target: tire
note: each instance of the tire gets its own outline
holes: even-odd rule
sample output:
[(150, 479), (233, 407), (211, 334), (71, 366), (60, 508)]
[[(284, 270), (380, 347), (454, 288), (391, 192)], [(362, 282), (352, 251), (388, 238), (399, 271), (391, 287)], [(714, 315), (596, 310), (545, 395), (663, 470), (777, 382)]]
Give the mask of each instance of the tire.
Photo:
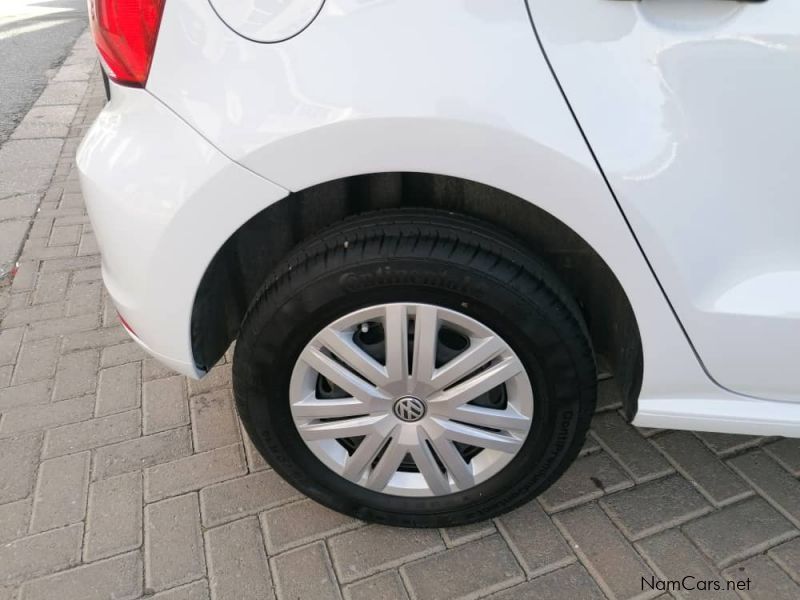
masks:
[[(466, 524), (497, 516), (537, 496), (559, 478), (581, 449), (596, 401), (596, 366), (587, 330), (577, 306), (557, 277), (528, 253), (519, 242), (475, 220), (435, 210), (398, 210), (374, 212), (347, 219), (301, 245), (268, 279), (245, 315), (235, 350), (232, 379), (239, 415), (256, 448), (279, 474), (301, 492), (327, 507), (363, 520), (406, 527), (436, 527)], [(522, 383), (506, 383), (494, 390), (511, 402), (527, 380), (532, 391), (532, 413), (526, 434), (508, 463), (483, 481), (447, 493), (415, 495), (384, 493), (345, 478), (320, 459), (319, 449), (303, 440), (290, 398), (290, 387), (302, 379), (308, 341), (343, 316), (369, 307), (407, 303), (409, 314), (422, 315), (425, 306), (438, 307), (435, 314), (460, 319), (461, 315), (496, 334), (524, 367)], [(411, 475), (392, 475), (391, 481), (426, 481), (415, 454), (409, 467), (402, 465)], [(477, 447), (479, 459), (469, 459), (469, 469), (478, 472), (478, 464), (493, 464), (499, 454)], [(385, 445), (365, 472), (373, 473), (391, 446)], [(454, 445), (465, 462), (472, 446)], [(436, 340), (436, 357), (447, 323), (443, 321)], [(312, 374), (309, 385), (327, 381)], [(326, 452), (343, 453), (325, 441)], [(450, 472), (438, 461), (445, 480)], [(405, 322), (415, 328), (420, 316)], [(434, 410), (434, 398), (429, 399), (426, 409)], [(391, 415), (398, 416), (399, 399)], [(389, 340), (388, 321), (383, 335)], [(363, 325), (373, 332), (377, 324)]]

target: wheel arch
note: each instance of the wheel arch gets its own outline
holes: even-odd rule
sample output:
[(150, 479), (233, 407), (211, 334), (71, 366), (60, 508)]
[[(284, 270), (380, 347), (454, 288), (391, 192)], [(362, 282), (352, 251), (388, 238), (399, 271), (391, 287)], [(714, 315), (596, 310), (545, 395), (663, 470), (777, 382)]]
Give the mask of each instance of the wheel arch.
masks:
[(362, 212), (401, 207), (439, 208), (480, 219), (513, 235), (557, 273), (576, 299), (587, 322), (595, 351), (608, 362), (605, 366), (614, 374), (628, 417), (633, 417), (642, 380), (643, 360), (639, 326), (628, 296), (611, 268), (587, 241), (561, 220), (529, 201), (489, 185), (456, 177), (429, 173), (385, 172), (350, 176), (325, 182), (294, 192), (257, 213), (233, 233), (217, 252), (202, 277), (194, 301), (191, 319), (191, 348), (197, 367), (207, 371), (222, 355), (236, 336), (247, 308), (271, 270), (295, 246), (336, 221)]

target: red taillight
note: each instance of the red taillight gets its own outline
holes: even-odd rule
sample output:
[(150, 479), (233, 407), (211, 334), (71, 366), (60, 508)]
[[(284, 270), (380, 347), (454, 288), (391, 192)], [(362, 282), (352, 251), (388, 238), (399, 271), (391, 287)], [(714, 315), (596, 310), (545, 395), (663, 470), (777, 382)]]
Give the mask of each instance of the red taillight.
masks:
[(110, 78), (121, 84), (140, 87), (144, 86), (148, 76), (164, 5), (164, 0), (89, 0), (90, 20), (95, 42)]

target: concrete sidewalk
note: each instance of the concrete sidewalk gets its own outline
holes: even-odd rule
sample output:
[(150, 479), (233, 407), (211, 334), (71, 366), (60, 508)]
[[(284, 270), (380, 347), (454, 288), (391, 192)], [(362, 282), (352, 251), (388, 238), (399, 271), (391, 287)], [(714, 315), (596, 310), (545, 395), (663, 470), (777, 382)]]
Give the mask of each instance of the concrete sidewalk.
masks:
[(24, 245), (21, 267), (12, 284), (0, 292), (0, 599), (131, 599), (178, 600), (268, 598), (547, 598), (735, 598), (738, 594), (652, 589), (641, 581), (685, 580), (691, 584), (751, 580), (741, 598), (800, 598), (800, 445), (799, 441), (634, 429), (623, 422), (613, 380), (601, 381), (601, 403), (581, 458), (556, 485), (534, 502), (494, 521), (443, 530), (407, 530), (368, 525), (327, 510), (299, 495), (261, 461), (242, 434), (232, 403), (229, 356), (199, 383), (173, 374), (140, 352), (121, 329), (102, 286), (96, 244), (80, 195), (73, 157), (78, 140), (105, 100), (90, 44), (85, 37), (0, 155), (2, 230)]

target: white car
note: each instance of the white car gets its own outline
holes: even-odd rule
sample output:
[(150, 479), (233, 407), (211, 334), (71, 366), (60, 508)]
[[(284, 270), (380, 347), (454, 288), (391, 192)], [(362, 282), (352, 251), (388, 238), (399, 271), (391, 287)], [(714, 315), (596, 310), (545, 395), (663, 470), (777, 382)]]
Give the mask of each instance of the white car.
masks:
[(408, 526), (453, 525), (491, 517), (533, 498), (559, 477), (580, 451), (595, 406), (598, 377), (611, 375), (626, 416), (638, 426), (799, 437), (800, 431), (800, 2), (535, 0), (90, 0), (92, 24), (111, 96), (77, 153), (83, 189), (103, 257), (103, 277), (126, 329), (147, 351), (180, 373), (201, 378), (236, 340), (232, 381), (239, 413), (255, 445), (278, 473), (304, 493), (329, 507), (368, 520)]

